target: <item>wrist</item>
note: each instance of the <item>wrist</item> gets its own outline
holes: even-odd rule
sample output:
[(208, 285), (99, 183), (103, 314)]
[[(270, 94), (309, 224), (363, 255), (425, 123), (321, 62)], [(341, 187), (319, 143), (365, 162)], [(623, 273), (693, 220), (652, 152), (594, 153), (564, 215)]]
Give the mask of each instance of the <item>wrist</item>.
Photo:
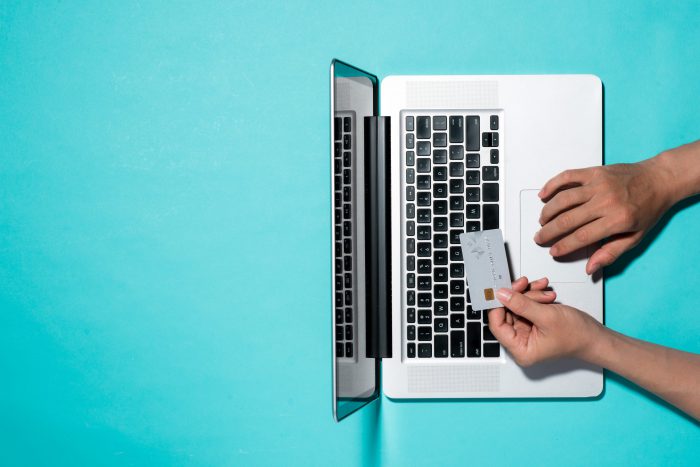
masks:
[(643, 162), (651, 166), (653, 175), (656, 179), (659, 195), (665, 199), (669, 207), (684, 199), (700, 192), (700, 144), (696, 142), (661, 152), (656, 156)]
[(663, 152), (655, 156), (640, 163), (648, 168), (649, 175), (653, 183), (655, 196), (662, 204), (666, 210), (689, 195), (684, 194), (686, 190), (683, 186), (687, 183), (680, 181), (688, 175), (678, 171), (674, 162), (674, 157), (668, 152)]
[(605, 366), (604, 357), (610, 353), (610, 349), (613, 345), (614, 335), (611, 331), (602, 324), (596, 321), (591, 318), (590, 328), (584, 333), (585, 337), (584, 342), (576, 356), (580, 359), (598, 366)]

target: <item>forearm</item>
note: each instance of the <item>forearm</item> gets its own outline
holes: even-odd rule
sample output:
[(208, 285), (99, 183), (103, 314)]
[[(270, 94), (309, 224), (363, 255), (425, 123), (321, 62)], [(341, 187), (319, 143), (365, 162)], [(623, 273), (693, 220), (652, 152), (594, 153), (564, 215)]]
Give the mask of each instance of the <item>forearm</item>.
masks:
[(602, 327), (595, 344), (581, 357), (590, 362), (614, 372), (653, 393), (700, 421), (700, 355), (680, 351), (632, 338)]
[(663, 152), (644, 162), (653, 166), (658, 175), (658, 179), (662, 186), (663, 191), (667, 193), (671, 205), (696, 194), (700, 193), (700, 140)]

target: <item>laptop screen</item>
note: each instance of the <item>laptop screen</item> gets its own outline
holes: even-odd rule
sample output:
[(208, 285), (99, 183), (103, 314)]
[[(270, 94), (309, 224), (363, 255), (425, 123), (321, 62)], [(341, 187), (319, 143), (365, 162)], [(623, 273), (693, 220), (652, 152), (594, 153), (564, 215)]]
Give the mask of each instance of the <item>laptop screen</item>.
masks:
[(365, 277), (364, 182), (364, 117), (378, 115), (378, 82), (375, 76), (334, 59), (331, 68), (331, 164), (333, 193), (331, 199), (333, 207), (332, 222), (333, 255), (332, 268), (333, 308), (332, 312), (333, 330), (333, 380), (334, 414), (338, 421), (378, 397), (378, 385), (379, 367), (378, 359), (367, 357)]

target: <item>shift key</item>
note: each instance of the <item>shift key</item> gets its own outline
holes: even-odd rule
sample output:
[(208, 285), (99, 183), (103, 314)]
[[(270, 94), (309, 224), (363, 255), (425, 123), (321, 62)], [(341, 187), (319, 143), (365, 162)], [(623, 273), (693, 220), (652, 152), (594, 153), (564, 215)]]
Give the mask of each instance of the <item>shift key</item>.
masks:
[(457, 358), (464, 357), (465, 353), (464, 346), (465, 348), (465, 336), (464, 331), (457, 330), (450, 333), (450, 342), (451, 358)]
[(467, 356), (471, 358), (476, 358), (481, 357), (481, 322), (467, 322)]

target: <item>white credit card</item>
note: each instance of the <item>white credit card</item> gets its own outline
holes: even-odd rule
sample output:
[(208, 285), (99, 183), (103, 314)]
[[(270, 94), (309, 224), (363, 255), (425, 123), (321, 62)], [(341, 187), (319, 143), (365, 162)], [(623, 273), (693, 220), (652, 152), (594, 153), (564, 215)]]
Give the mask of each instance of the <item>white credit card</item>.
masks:
[(501, 288), (512, 288), (511, 280), (502, 233), (500, 229), (463, 233), (459, 236), (463, 253), (467, 283), (473, 310), (483, 310), (495, 308), (502, 306), (495, 296), (496, 291)]

